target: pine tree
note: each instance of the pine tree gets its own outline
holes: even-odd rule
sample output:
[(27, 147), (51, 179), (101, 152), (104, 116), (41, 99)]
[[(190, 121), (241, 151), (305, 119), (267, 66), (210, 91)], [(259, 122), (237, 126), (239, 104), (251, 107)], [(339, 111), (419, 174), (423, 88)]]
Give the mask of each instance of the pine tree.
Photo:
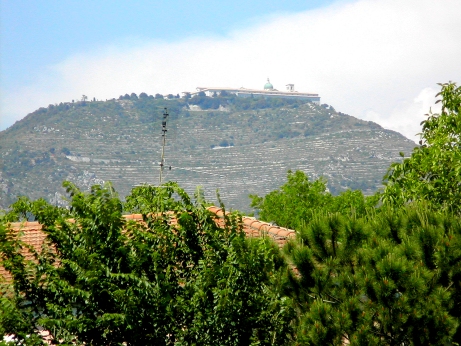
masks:
[(459, 312), (461, 308), (459, 297), (461, 254), (459, 245), (461, 240), (461, 219), (446, 212), (434, 212), (421, 204), (398, 209), (387, 208), (380, 213), (364, 218), (349, 218), (334, 214), (320, 216), (300, 231), (298, 239), (287, 248), (288, 256), (299, 271), (299, 276), (292, 277), (287, 289), (296, 301), (300, 322), (298, 333), (298, 342), (315, 345), (337, 345), (346, 341), (356, 345), (416, 345), (439, 344), (452, 340), (459, 322)]

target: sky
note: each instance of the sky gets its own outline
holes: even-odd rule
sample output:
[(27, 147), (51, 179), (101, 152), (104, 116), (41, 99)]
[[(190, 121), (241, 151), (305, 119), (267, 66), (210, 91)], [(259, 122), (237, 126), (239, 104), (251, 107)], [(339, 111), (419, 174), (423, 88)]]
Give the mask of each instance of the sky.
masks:
[(275, 88), (283, 89), (286, 84), (293, 83), (296, 90), (320, 93), (322, 103), (330, 104), (337, 110), (365, 120), (373, 121), (415, 140), (424, 116), (434, 104), (440, 83), (451, 81), (461, 83), (461, 0), (272, 0), (194, 1), (186, 0), (152, 1), (82, 0), (0, 0), (0, 132), (38, 108), (87, 96), (104, 100), (132, 93), (164, 94), (195, 90), (196, 86), (262, 88), (268, 77)]

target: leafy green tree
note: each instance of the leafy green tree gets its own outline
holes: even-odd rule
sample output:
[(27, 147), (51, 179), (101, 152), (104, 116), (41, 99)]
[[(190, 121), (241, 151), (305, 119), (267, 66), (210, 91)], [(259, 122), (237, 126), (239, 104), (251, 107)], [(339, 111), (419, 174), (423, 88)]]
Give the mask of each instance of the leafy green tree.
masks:
[(436, 95), (441, 97), (440, 101), (442, 106), (440, 115), (429, 112), (428, 117), (422, 124), (422, 128), (420, 146), (416, 147), (409, 158), (404, 158), (402, 163), (394, 163), (390, 168), (386, 177), (387, 181), (382, 201), (399, 205), (410, 201), (423, 200), (429, 201), (435, 207), (446, 206), (459, 212), (461, 204), (461, 88), (454, 83), (441, 84), (441, 92)]
[(297, 229), (313, 218), (315, 214), (330, 212), (338, 212), (345, 215), (357, 214), (358, 215), (364, 215), (368, 209), (373, 207), (379, 199), (375, 196), (365, 198), (361, 191), (355, 190), (356, 191), (348, 190), (335, 197), (328, 192), (326, 182), (323, 178), (310, 182), (306, 174), (301, 171), (292, 172), (288, 170), (287, 177), (287, 182), (277, 190), (271, 192), (263, 197), (255, 195), (250, 195), (251, 200), (251, 206), (257, 210), (261, 219), (270, 222), (274, 222), (280, 226)]
[[(90, 193), (83, 193), (70, 183), (64, 183), (71, 197), (69, 211), (52, 206), (42, 200), (34, 201), (23, 199), (12, 205), (12, 211), (0, 221), (0, 245), (1, 265), (11, 273), (14, 281), (6, 288), (11, 292), (10, 297), (0, 300), (0, 332), (15, 334), (21, 340), (26, 340), (26, 335), (36, 335), (35, 330), (39, 327), (49, 330), (57, 344), (123, 345), (261, 345), (286, 344), (290, 340), (292, 316), (289, 299), (282, 297), (278, 287), (287, 268), (276, 247), (266, 239), (247, 239), (241, 227), (241, 218), (236, 214), (226, 215), (223, 229), (216, 224), (215, 215), (208, 211), (203, 203), (193, 203), (187, 194), (173, 182), (157, 187), (144, 186), (137, 188), (127, 197), (126, 210), (142, 212), (143, 222), (126, 221), (122, 216), (123, 205), (111, 187), (94, 186)], [(21, 239), (21, 235), (10, 230), (6, 221), (21, 220), (35, 218), (42, 224), (46, 239), (43, 249), (29, 249), (36, 260), (25, 260), (20, 248), (28, 247)]]
[(309, 218), (312, 214), (315, 208), (321, 208), (327, 204), (332, 197), (326, 190), (326, 182), (320, 179), (310, 183), (308, 178), (303, 171), (288, 171), (287, 178), (287, 182), (278, 190), (272, 191), (264, 197), (260, 197), (255, 195), (249, 195), (252, 200), (251, 206), (259, 210), (259, 215), (261, 219), (271, 222), (276, 222), (278, 225), (291, 228), (298, 226), (301, 219)]

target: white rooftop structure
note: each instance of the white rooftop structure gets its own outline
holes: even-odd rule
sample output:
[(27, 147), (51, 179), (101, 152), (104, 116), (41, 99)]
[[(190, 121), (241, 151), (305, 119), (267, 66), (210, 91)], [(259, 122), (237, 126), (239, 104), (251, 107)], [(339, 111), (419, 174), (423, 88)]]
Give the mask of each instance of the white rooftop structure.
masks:
[[(207, 96), (219, 95), (223, 92), (230, 94), (233, 94), (239, 97), (271, 97), (288, 98), (301, 99), (313, 102), (314, 103), (320, 104), (320, 97), (317, 93), (301, 92), (295, 91), (294, 84), (286, 84), (286, 90), (282, 91), (275, 89), (268, 78), (266, 83), (263, 89), (250, 89), (242, 87), (241, 88), (219, 87), (197, 87), (195, 92), (188, 93), (192, 96), (196, 95), (202, 92)], [(184, 96), (188, 92), (183, 92)]]

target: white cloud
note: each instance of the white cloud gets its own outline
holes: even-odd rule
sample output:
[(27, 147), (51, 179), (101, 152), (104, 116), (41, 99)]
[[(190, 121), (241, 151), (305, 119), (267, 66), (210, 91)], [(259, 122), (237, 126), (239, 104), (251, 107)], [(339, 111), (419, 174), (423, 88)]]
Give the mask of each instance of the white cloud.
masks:
[(282, 88), (288, 83), (294, 83), (297, 90), (319, 92), (323, 102), (331, 104), (338, 110), (363, 119), (372, 120), (414, 139), (424, 114), (428, 111), (437, 90), (436, 83), (451, 80), (461, 82), (461, 23), (459, 17), (461, 2), (457, 0), (363, 0), (346, 3), (340, 2), (329, 7), (295, 14), (272, 17), (251, 27), (232, 32), (226, 37), (188, 38), (181, 42), (170, 43), (153, 41), (142, 44), (107, 47), (71, 57), (39, 74), (35, 82), (16, 92), (6, 92), (3, 104), (1, 129), (38, 107), (78, 98), (83, 94), (100, 99), (112, 98), (127, 93), (179, 93), (186, 90), (194, 90), (196, 86), (224, 86), (261, 88), (268, 76), (275, 87)]
[(426, 116), (431, 110), (433, 114), (441, 111), (440, 103), (436, 104), (435, 103), (437, 99), (435, 96), (439, 90), (434, 88), (429, 87), (422, 89), (415, 98), (408, 100), (401, 100), (400, 102), (396, 102), (393, 110), (385, 117), (373, 109), (366, 110), (364, 114), (364, 119), (376, 122), (386, 128), (395, 130), (405, 135), (416, 142), (420, 141), (421, 122), (427, 118)]

